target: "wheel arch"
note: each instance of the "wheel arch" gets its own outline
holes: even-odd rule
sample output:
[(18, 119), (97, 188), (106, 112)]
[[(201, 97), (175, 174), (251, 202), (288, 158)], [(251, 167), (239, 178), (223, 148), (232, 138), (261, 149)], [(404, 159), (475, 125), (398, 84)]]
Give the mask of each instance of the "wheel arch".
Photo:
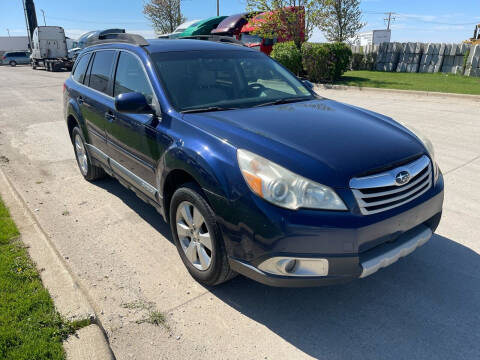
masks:
[(70, 138), (73, 142), (72, 136), (72, 132), (75, 126), (79, 127), (86, 142), (89, 143), (89, 138), (85, 123), (82, 119), (80, 110), (77, 103), (71, 98), (67, 102), (66, 121), (68, 130)]
[(201, 153), (179, 147), (175, 147), (167, 150), (162, 162), (162, 168), (159, 172), (159, 190), (162, 197), (162, 206), (164, 210), (166, 220), (169, 221), (169, 208), (171, 198), (176, 189), (189, 182), (196, 184), (202, 192), (202, 194), (211, 207), (215, 210), (215, 205), (212, 200), (214, 195), (223, 197), (227, 197), (227, 190), (226, 179), (223, 175), (222, 171), (222, 167), (217, 158), (208, 155), (204, 157)]

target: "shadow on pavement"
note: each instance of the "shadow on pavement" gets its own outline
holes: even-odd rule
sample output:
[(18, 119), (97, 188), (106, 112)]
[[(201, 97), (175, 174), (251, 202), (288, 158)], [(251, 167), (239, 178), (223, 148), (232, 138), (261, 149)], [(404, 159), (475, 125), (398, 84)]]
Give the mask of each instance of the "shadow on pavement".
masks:
[[(480, 255), (470, 249), (442, 236), (435, 235), (428, 243), (411, 255), (367, 278), (344, 285), (314, 288), (276, 288), (265, 286), (240, 276), (221, 286), (210, 290), (217, 297), (241, 313), (266, 327), (302, 351), (315, 358), (344, 359), (479, 359), (480, 350)], [(95, 184), (115, 195), (172, 243), (172, 239), (169, 227), (153, 207), (145, 203), (113, 179), (108, 178)]]
[(114, 195), (124, 202), (129, 207), (173, 244), (173, 241), (169, 225), (164, 221), (162, 215), (156, 211), (154, 207), (146, 203), (136, 196), (136, 194), (132, 191), (128, 190), (115, 179), (110, 177), (108, 177), (102, 180), (94, 182), (94, 184)]
[(427, 244), (408, 257), (368, 278), (337, 286), (299, 289), (291, 288), (271, 288), (242, 277), (237, 278), (212, 292), (228, 304), (253, 320), (262, 324), (302, 351), (316, 358), (343, 359), (466, 359), (480, 358), (480, 256), (468, 248), (436, 234)]

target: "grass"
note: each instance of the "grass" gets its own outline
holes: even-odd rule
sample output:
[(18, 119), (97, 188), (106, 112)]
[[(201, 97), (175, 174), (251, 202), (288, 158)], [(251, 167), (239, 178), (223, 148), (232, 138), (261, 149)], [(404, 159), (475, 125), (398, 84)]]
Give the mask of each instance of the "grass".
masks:
[(169, 330), (170, 330), (165, 314), (159, 311), (155, 310), (155, 304), (152, 302), (134, 301), (136, 302), (126, 303), (122, 304), (122, 307), (132, 310), (143, 310), (148, 311), (147, 316), (143, 318), (136, 321), (137, 324), (147, 323), (158, 326), (162, 326)]
[(364, 87), (383, 88), (407, 90), (467, 94), (480, 95), (480, 78), (450, 74), (438, 73), (407, 73), (364, 71), (348, 71), (334, 84)]
[(53, 302), (48, 292), (43, 286), (34, 264), (29, 257), (25, 248), (20, 241), (18, 229), (10, 217), (7, 209), (0, 198), (0, 359), (4, 360), (59, 359), (65, 359), (62, 341), (79, 329), (90, 324), (90, 320), (67, 321), (55, 310)]

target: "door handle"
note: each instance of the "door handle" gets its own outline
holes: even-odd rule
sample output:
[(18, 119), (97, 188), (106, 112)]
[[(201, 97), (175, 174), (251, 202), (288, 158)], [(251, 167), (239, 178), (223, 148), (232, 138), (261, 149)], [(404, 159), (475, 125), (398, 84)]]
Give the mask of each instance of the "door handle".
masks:
[(112, 122), (116, 119), (115, 115), (111, 112), (110, 111), (105, 113), (105, 117), (108, 122)]
[(84, 98), (81, 96), (80, 95), (77, 99), (78, 102), (81, 106), (84, 102)]

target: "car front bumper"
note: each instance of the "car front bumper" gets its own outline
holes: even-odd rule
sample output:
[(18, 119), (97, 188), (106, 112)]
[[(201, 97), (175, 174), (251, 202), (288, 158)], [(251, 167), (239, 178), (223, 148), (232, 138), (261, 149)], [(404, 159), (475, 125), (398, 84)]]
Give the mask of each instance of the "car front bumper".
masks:
[[(411, 253), (424, 244), (429, 241), (433, 234), (432, 228), (425, 224), (421, 224), (405, 233), (393, 242), (383, 244), (358, 256), (336, 257), (329, 258), (319, 257), (319, 261), (328, 261), (328, 268), (329, 272), (324, 276), (311, 276), (279, 275), (260, 270), (259, 268), (237, 259), (230, 259), (230, 264), (233, 270), (261, 283), (272, 286), (289, 287), (303, 287), (328, 285), (344, 283), (359, 278), (363, 278), (371, 275), (379, 270), (392, 264)], [(434, 221), (438, 223), (441, 215), (440, 213)], [(302, 259), (300, 256), (295, 258)]]
[[(259, 282), (272, 286), (293, 287), (319, 286), (342, 283), (368, 276), (406, 256), (429, 240), (440, 222), (443, 203), (443, 178), (441, 174), (433, 189), (408, 204), (393, 211), (375, 215), (358, 215), (347, 212), (327, 215), (323, 214), (312, 215), (308, 211), (288, 218), (282, 210), (280, 218), (269, 207), (263, 222), (255, 221), (255, 227), (249, 227), (244, 223), (240, 226), (226, 225), (222, 220), (222, 229), (232, 269)], [(266, 271), (262, 264), (269, 260), (285, 258), (328, 261), (328, 271), (320, 276), (308, 276), (303, 271), (300, 275)], [(268, 238), (269, 232), (263, 231), (264, 227), (278, 232)]]

